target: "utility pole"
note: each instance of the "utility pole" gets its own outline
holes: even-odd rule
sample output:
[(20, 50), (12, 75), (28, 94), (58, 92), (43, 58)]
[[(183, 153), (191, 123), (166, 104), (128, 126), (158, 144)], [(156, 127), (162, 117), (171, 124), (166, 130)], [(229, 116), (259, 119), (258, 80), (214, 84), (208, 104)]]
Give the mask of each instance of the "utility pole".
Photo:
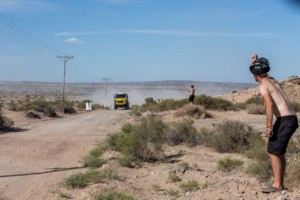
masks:
[(112, 79), (109, 78), (103, 78), (101, 79), (105, 80), (105, 96), (107, 99), (107, 89), (108, 81)]
[(65, 96), (64, 98), (65, 94), (64, 95), (65, 91), (65, 83), (66, 69), (66, 65), (67, 61), (73, 58), (73, 56), (57, 56), (57, 58), (60, 58), (64, 63), (64, 70), (63, 85), (62, 97), (63, 99), (63, 105), (64, 107), (64, 102)]

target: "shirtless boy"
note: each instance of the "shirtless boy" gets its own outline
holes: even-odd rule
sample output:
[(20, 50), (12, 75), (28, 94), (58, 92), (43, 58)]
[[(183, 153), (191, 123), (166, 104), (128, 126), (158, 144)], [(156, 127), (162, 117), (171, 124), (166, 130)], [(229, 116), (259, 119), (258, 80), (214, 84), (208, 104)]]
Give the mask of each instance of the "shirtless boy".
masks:
[[(272, 168), (273, 172), (274, 180), (273, 184), (271, 183), (262, 187), (262, 192), (268, 193), (280, 191), (284, 189), (284, 177), (286, 166), (286, 162), (285, 155), (288, 144), (290, 138), (298, 127), (298, 121), (297, 116), (292, 107), (286, 95), (280, 86), (279, 82), (269, 76), (268, 73), (270, 69), (269, 65), (269, 61), (265, 58), (258, 58), (255, 53), (252, 57), (252, 63), (250, 67), (250, 71), (254, 76), (255, 80), (259, 83), (259, 91), (264, 100), (266, 108), (266, 125), (265, 136), (269, 138), (268, 141), (268, 154), (271, 160)], [(273, 115), (276, 115), (276, 120), (273, 126)]]
[(193, 103), (195, 96), (195, 90), (194, 85), (191, 85), (190, 89), (189, 87), (189, 102), (192, 103)]

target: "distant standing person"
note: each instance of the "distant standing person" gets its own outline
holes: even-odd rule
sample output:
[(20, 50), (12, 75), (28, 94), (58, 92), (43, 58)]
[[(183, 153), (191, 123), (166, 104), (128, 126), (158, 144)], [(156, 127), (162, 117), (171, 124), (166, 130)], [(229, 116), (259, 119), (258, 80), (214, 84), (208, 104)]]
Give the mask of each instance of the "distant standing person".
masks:
[[(268, 137), (268, 154), (271, 160), (272, 167), (274, 179), (272, 183), (262, 186), (262, 192), (268, 193), (280, 191), (284, 189), (284, 176), (286, 168), (286, 162), (285, 155), (286, 151), (290, 138), (298, 127), (298, 121), (297, 116), (294, 111), (286, 95), (280, 86), (279, 82), (273, 78), (269, 77), (268, 73), (270, 70), (269, 61), (265, 58), (257, 58), (255, 53), (252, 57), (252, 63), (250, 67), (250, 71), (254, 76), (255, 80), (259, 83), (259, 91), (264, 100), (266, 108), (266, 125), (265, 136)], [(276, 115), (276, 120), (273, 126), (273, 115)]]
[(189, 102), (192, 104), (194, 102), (195, 94), (195, 89), (194, 85), (191, 85), (188, 91), (189, 91)]

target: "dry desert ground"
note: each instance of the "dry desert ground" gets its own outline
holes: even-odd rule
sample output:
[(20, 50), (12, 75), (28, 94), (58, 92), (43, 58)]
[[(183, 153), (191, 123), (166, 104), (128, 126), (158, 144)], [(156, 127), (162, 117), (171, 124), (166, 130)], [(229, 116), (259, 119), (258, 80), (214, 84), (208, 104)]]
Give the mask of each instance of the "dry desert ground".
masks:
[[(82, 189), (67, 189), (60, 184), (65, 177), (77, 173), (87, 171), (82, 162), (82, 158), (109, 134), (117, 132), (125, 122), (134, 123), (136, 119), (126, 110), (100, 110), (84, 111), (77, 114), (67, 115), (57, 118), (28, 119), (22, 112), (10, 111), (4, 108), (3, 115), (13, 119), (16, 129), (0, 133), (0, 200), (50, 200), (69, 199), (84, 200), (93, 199), (94, 194), (114, 190), (129, 194), (140, 200), (190, 200), (209, 199), (228, 200), (235, 199), (239, 200), (262, 199), (300, 199), (300, 190), (286, 191), (268, 194), (261, 193), (260, 188), (261, 182), (245, 173), (243, 169), (225, 173), (217, 169), (217, 164), (219, 160), (229, 156), (243, 160), (246, 166), (250, 160), (239, 154), (219, 153), (212, 149), (202, 146), (190, 147), (183, 145), (172, 147), (165, 147), (165, 153), (176, 154), (180, 152), (180, 156), (176, 158), (177, 162), (157, 163), (144, 163), (141, 168), (130, 168), (120, 167), (115, 160), (117, 153), (110, 150), (104, 154), (109, 161), (101, 168), (114, 170), (120, 175), (124, 177), (123, 181), (113, 180), (90, 185)], [(249, 114), (243, 110), (241, 111), (211, 111), (215, 118), (199, 119), (194, 119), (194, 125), (197, 129), (204, 128), (211, 128), (214, 123), (221, 123), (227, 120), (237, 120), (252, 126), (260, 132), (264, 132), (265, 116)], [(175, 172), (183, 181), (196, 180), (203, 185), (207, 186), (195, 191), (180, 194), (176, 197), (168, 195), (166, 191), (172, 189), (177, 190), (180, 183), (173, 183), (168, 181), (169, 172)], [(160, 113), (164, 120), (170, 122), (178, 119), (174, 117), (174, 110)], [(178, 164), (184, 162), (197, 167), (183, 172)], [(234, 95), (242, 96), (249, 93), (248, 91)], [(237, 96), (233, 96), (234, 100), (237, 101)]]

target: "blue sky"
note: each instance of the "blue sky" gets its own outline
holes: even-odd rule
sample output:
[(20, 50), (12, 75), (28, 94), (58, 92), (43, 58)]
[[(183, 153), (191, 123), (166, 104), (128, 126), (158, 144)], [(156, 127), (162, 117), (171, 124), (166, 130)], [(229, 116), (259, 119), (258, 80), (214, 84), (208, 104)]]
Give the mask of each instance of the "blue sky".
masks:
[(293, 0), (161, 0), (75, 0), (71, 1), (55, 0), (0, 0), (0, 80), (15, 81), (38, 81), (61, 82), (63, 78), (63, 61), (56, 56), (75, 56), (67, 62), (66, 82), (103, 82), (103, 78), (110, 78), (110, 82), (136, 81), (182, 80), (232, 82), (255, 82), (248, 69), (253, 52), (269, 59), (271, 67), (271, 75), (280, 80), (285, 79), (293, 75), (299, 75), (300, 63), (300, 6), (289, 2)]

